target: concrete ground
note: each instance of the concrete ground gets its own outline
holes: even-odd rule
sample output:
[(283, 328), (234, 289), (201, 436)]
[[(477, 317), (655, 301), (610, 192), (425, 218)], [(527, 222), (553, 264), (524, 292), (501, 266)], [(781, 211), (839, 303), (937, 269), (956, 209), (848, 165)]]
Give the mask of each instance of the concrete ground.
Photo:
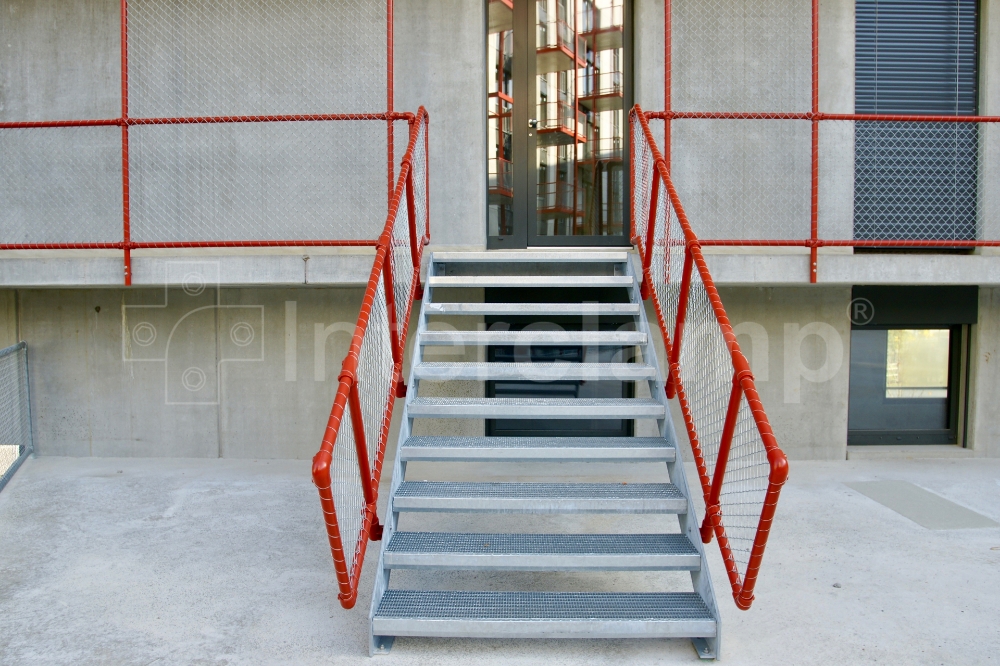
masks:
[[(27, 461), (0, 497), (0, 664), (445, 664), (621, 664), (698, 663), (687, 641), (535, 641), (398, 639), (390, 655), (368, 660), (367, 615), (377, 548), (370, 548), (357, 608), (346, 612), (337, 603), (333, 570), (307, 462), (168, 459), (95, 459), (43, 457)], [(905, 480), (1000, 522), (1000, 460), (946, 460), (796, 462), (783, 494), (752, 610), (742, 613), (731, 603), (716, 545), (709, 546), (710, 562), (723, 616), (723, 662), (730, 664), (986, 664), (1000, 661), (1000, 527), (931, 531), (848, 487), (845, 483), (878, 480)]]

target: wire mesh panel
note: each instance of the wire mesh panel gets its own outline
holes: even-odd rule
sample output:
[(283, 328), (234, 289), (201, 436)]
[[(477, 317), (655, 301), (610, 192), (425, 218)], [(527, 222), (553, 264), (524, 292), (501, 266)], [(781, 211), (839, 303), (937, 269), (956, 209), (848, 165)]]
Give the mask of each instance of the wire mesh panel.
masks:
[(129, 115), (136, 117), (362, 113), (387, 109), (387, 3), (383, 0), (337, 0), (333, 2), (260, 2), (253, 0), (187, 0), (183, 2), (160, 0), (132, 0), (128, 5)]
[(20, 465), (32, 451), (27, 364), (27, 346), (23, 342), (0, 351), (0, 490), (4, 487)]
[(69, 127), (0, 129), (0, 243), (112, 243), (122, 241), (122, 168), (121, 129), (115, 126)]
[[(719, 499), (722, 523), (736, 569), (741, 579), (745, 580), (761, 520), (762, 508), (765, 504), (771, 468), (763, 441), (752, 411), (744, 394), (741, 399), (734, 432), (732, 438)], [(717, 459), (712, 462), (713, 474)]]
[[(391, 207), (377, 245), (376, 254), (351, 346), (342, 368), (340, 383), (321, 448), (313, 460), (313, 477), (319, 492), (340, 588), (339, 600), (345, 608), (352, 608), (357, 599), (357, 589), (364, 553), (369, 539), (381, 539), (381, 530), (374, 509), (395, 398), (408, 319), (418, 287), (417, 268), (424, 241), (424, 224), (427, 208), (427, 113), (421, 106), (408, 133), (409, 140), (395, 185)], [(418, 233), (410, 233), (411, 207), (420, 216)], [(363, 439), (366, 460), (358, 458)], [(400, 334), (393, 338), (393, 318)], [(386, 272), (390, 268), (394, 279), (388, 282)]]
[(633, 200), (632, 219), (633, 236), (639, 239), (640, 246), (644, 245), (647, 231), (649, 211), (654, 174), (654, 157), (650, 146), (645, 136), (641, 124), (636, 120), (634, 112), (630, 117), (632, 156), (632, 174), (631, 191)]
[(699, 239), (737, 239), (747, 241), (770, 239), (800, 239), (810, 237), (810, 215), (811, 125), (809, 121), (783, 120), (677, 119), (672, 122), (672, 155), (671, 176), (692, 220), (697, 220)]
[(859, 121), (855, 123), (854, 222), (854, 239), (861, 240), (972, 240), (977, 239), (980, 124), (970, 122), (913, 122)]
[(142, 125), (130, 128), (130, 154), (132, 241), (139, 242), (175, 242), (241, 240), (300, 240), (321, 239), (366, 240), (378, 237), (387, 214), (386, 180), (387, 130), (385, 121), (304, 121), (292, 122)]
[(679, 378), (688, 407), (692, 415), (700, 450), (709, 478), (713, 476), (718, 457), (722, 433), (733, 383), (733, 365), (732, 358), (701, 276), (697, 270), (693, 270), (689, 289), (679, 357)]
[(364, 521), (366, 508), (354, 438), (355, 427), (350, 416), (350, 411), (345, 408), (332, 452), (329, 490), (332, 497), (337, 525), (345, 559), (346, 573), (354, 572), (358, 554), (359, 539)]
[(381, 465), (387, 439), (391, 412), (391, 403), (394, 398), (394, 363), (384, 282), (380, 278), (375, 294), (361, 346), (356, 375), (356, 385), (360, 397), (365, 439), (369, 458), (368, 463), (373, 482), (377, 486), (379, 479), (377, 472)]
[[(698, 238), (691, 226), (669, 174), (662, 168), (654, 170), (652, 177), (660, 179), (660, 191), (653, 223), (651, 252), (643, 253), (645, 286), (652, 296), (671, 365), (668, 395), (677, 394), (708, 510), (701, 537), (707, 542), (713, 533), (717, 536), (738, 607), (749, 609), (760, 563), (780, 489), (787, 473), (787, 462), (778, 447), (758, 397), (748, 365), (739, 348), (702, 255)], [(632, 131), (633, 160), (641, 165), (644, 153), (660, 158), (645, 116), (637, 106), (630, 116), (633, 128), (641, 127), (641, 132)], [(639, 185), (634, 203), (636, 210), (650, 210), (652, 187)]]
[(805, 112), (811, 109), (811, 7), (809, 2), (789, 2), (781, 0), (672, 0), (672, 96), (674, 110), (698, 112)]

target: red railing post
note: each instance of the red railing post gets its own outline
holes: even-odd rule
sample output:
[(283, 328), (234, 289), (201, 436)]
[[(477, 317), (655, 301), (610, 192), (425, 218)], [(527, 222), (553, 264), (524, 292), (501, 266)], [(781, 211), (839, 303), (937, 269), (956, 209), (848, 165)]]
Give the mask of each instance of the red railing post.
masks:
[(122, 168), (123, 204), (123, 242), (124, 286), (132, 286), (131, 246), (130, 213), (129, 150), (129, 112), (128, 89), (128, 4), (127, 0), (121, 0), (120, 10), (121, 92)]
[[(647, 274), (650, 270), (653, 252), (653, 245), (655, 237), (655, 227), (657, 219), (657, 212), (660, 183), (658, 172), (654, 165), (652, 172), (652, 178), (650, 198), (650, 205), (647, 218), (646, 236), (644, 243), (642, 262), (643, 274)], [(649, 288), (647, 284), (647, 280), (643, 278), (640, 288), (641, 299), (645, 300), (649, 298)]]
[(422, 298), (422, 286), (419, 279), (420, 270), (422, 238), (418, 237), (415, 204), (414, 187), (412, 173), (412, 169), (409, 169), (406, 177), (406, 196), (412, 261), (415, 273), (414, 273), (416, 281), (414, 295), (414, 299)]
[(810, 240), (814, 242), (810, 246), (810, 283), (816, 284), (818, 272), (818, 247), (815, 243), (818, 238), (819, 140), (819, 53), (818, 49), (819, 37), (819, 0), (812, 0), (811, 73), (811, 86), (812, 90), (811, 99), (811, 166), (810, 221)]
[[(353, 435), (361, 478), (362, 490), (367, 510), (372, 516), (372, 532), (369, 537), (373, 540), (381, 540), (381, 528), (376, 515), (377, 489), (373, 483), (364, 426), (364, 420), (357, 381), (354, 375), (345, 368), (341, 373), (341, 379), (348, 378), (351, 384), (349, 395), (349, 403)], [(378, 535), (374, 534), (377, 529)]]
[(679, 360), (685, 320), (693, 266), (693, 252), (690, 242), (686, 248), (682, 278), (679, 295), (677, 315), (671, 349), (668, 351), (669, 357), (669, 370), (666, 391), (667, 397), (672, 399), (676, 392), (675, 382), (679, 382)]
[[(394, 272), (394, 240), (391, 234), (386, 239), (389, 244), (389, 248), (383, 268), (383, 281), (386, 298), (387, 314), (389, 323), (390, 343), (393, 361), (393, 384), (392, 393), (397, 397), (405, 397), (405, 391), (401, 396), (403, 381), (402, 376), (403, 346), (406, 342), (401, 339), (402, 333), (397, 317)], [(404, 169), (408, 166), (404, 163)]]
[(704, 543), (709, 543), (715, 527), (721, 523), (721, 508), (719, 502), (731, 445), (736, 425), (742, 395), (741, 374), (734, 372), (730, 397), (728, 405), (713, 477), (710, 496), (707, 502), (706, 513), (701, 529), (701, 538)]

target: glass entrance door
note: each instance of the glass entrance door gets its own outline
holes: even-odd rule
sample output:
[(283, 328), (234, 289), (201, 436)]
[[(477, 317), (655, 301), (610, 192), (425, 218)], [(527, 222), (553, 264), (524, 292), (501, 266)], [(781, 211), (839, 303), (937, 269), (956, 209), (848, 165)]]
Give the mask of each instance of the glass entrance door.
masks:
[(488, 247), (492, 249), (555, 245), (627, 245), (629, 241), (626, 112), (631, 103), (630, 25), (627, 0), (489, 0), (488, 117)]

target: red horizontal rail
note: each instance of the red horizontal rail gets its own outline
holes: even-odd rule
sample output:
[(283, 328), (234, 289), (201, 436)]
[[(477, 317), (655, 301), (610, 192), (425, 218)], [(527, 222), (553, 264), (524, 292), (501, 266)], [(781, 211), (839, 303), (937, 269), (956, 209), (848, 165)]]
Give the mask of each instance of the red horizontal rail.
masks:
[(259, 123), (274, 122), (307, 122), (330, 121), (371, 121), (408, 120), (412, 118), (412, 113), (384, 113), (338, 114), (296, 114), (272, 115), (209, 116), (173, 117), (145, 118), (128, 118), (126, 122), (131, 125), (191, 124)]
[(937, 247), (954, 248), (996, 247), (1000, 245), (1000, 240), (826, 240), (822, 239), (780, 240), (764, 239), (760, 240), (746, 239), (699, 239), (700, 244), (704, 247), (714, 246), (777, 247)]
[(0, 122), (0, 129), (22, 129), (45, 128), (72, 127), (109, 126), (120, 126), (124, 124), (122, 118), (114, 118), (112, 119), (59, 120), (15, 121), (6, 121)]
[(219, 248), (242, 247), (373, 247), (378, 244), (378, 240), (270, 240), (252, 241), (190, 241), (168, 242), (131, 242), (130, 246), (134, 249), (183, 248)]
[[(378, 240), (265, 240), (263, 241), (201, 241), (167, 242), (130, 242), (128, 246), (132, 249), (226, 248), (247, 247), (373, 247), (377, 245)], [(106, 243), (0, 243), (0, 250), (65, 250), (88, 249), (123, 249), (124, 242), (108, 242)]]
[(123, 249), (124, 243), (120, 242), (94, 243), (0, 243), (0, 250), (52, 250), (101, 249), (115, 249), (119, 250)]
[(18, 129), (101, 126), (128, 126), (174, 124), (216, 124), (239, 123), (295, 122), (412, 120), (414, 114), (407, 112), (383, 112), (377, 113), (343, 114), (299, 114), (207, 116), (127, 118), (65, 120), (8, 121), (0, 122), (0, 129)]
[(939, 122), (962, 123), (1000, 123), (1000, 116), (956, 115), (898, 114), (837, 114), (802, 112), (762, 112), (660, 111), (658, 112), (645, 112), (646, 118), (663, 120), (680, 119), (723, 119), (746, 120), (807, 120), (830, 121), (873, 121), (896, 122)]

